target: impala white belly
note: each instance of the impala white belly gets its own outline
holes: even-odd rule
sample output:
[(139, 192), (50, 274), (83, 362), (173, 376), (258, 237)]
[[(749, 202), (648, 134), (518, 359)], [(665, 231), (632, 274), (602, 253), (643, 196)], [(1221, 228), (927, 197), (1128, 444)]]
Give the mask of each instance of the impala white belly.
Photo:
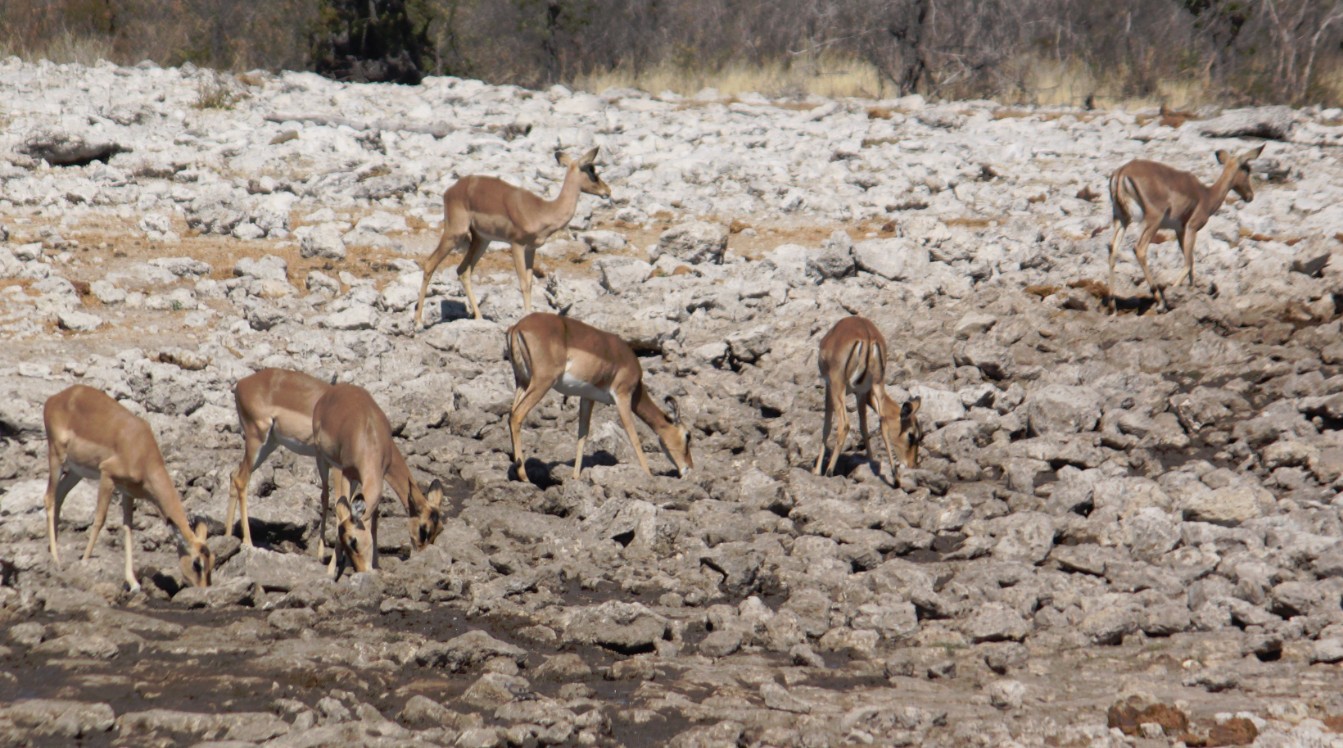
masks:
[(315, 455), (316, 449), (314, 445), (292, 438), (280, 433), (278, 430), (273, 428), (270, 435), (272, 440), (289, 450), (303, 456), (311, 457)]
[(64, 467), (69, 472), (79, 476), (82, 480), (99, 481), (101, 476), (100, 471), (94, 467), (88, 467), (67, 461)]
[(608, 390), (597, 387), (581, 379), (574, 377), (567, 370), (552, 387), (563, 395), (585, 398), (608, 405), (614, 404), (614, 395)]

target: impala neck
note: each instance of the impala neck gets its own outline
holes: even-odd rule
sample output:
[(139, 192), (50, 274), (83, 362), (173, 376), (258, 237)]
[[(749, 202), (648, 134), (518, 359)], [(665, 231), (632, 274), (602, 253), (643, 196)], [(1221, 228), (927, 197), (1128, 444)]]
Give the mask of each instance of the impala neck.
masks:
[(406, 511), (408, 516), (415, 516), (422, 512), (427, 500), (412, 478), (408, 467), (399, 450), (393, 449), (391, 461), (386, 474), (386, 480), (393, 487), (393, 492), (401, 502)]
[(633, 409), (635, 415), (649, 426), (661, 437), (665, 429), (672, 425), (671, 419), (653, 401), (647, 390), (640, 383), (639, 388), (639, 394), (635, 401)]
[(1236, 172), (1239, 167), (1233, 159), (1225, 165), (1223, 171), (1211, 186), (1203, 186), (1200, 182), (1201, 193), (1199, 197), (1199, 205), (1204, 209), (1205, 215), (1210, 216), (1222, 206), (1230, 191)]
[(580, 177), (578, 168), (568, 167), (565, 178), (559, 193), (555, 199), (546, 202), (549, 218), (548, 223), (555, 227), (555, 230), (568, 224), (575, 212), (580, 192)]
[(185, 546), (192, 547), (197, 540), (195, 533), (185, 512), (181, 498), (165, 468), (164, 469), (155, 471), (146, 484), (148, 496), (155, 504), (166, 521), (177, 529)]

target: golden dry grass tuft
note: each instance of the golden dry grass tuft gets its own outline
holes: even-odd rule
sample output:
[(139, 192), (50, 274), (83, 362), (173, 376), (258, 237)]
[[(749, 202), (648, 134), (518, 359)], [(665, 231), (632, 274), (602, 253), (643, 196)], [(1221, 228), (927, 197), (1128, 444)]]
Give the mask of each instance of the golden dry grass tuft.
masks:
[(597, 92), (612, 88), (632, 88), (657, 93), (668, 91), (681, 95), (690, 95), (712, 88), (725, 98), (751, 93), (774, 97), (815, 95), (829, 98), (842, 97), (876, 98), (883, 95), (884, 89), (880, 74), (871, 65), (855, 60), (836, 58), (822, 58), (784, 63), (778, 62), (762, 64), (733, 63), (716, 69), (690, 69), (671, 63), (663, 63), (639, 72), (622, 69), (592, 73), (578, 77), (574, 82), (575, 89)]

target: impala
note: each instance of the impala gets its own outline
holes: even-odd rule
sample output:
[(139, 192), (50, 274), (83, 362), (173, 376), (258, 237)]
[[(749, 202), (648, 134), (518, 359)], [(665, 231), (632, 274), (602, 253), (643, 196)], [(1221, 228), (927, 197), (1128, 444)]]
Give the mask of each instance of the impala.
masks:
[(105, 522), (114, 490), (122, 493), (125, 558), (124, 579), (133, 593), (141, 590), (132, 566), (132, 529), (133, 499), (149, 499), (179, 534), (178, 552), (184, 577), (194, 586), (209, 587), (214, 559), (206, 543), (206, 528), (203, 522), (192, 528), (149, 425), (99, 389), (76, 384), (47, 399), (44, 408), (44, 423), (47, 439), (50, 474), (44, 500), (50, 551), (54, 561), (60, 564), (57, 535), (60, 511), (68, 492), (84, 478), (98, 481), (98, 495), (94, 519), (83, 558), (87, 562)]
[(311, 420), (317, 467), (321, 483), (321, 517), (319, 529), (325, 527), (330, 495), (329, 469), (338, 468), (347, 483), (360, 485), (367, 499), (361, 522), (371, 527), (372, 546), (369, 564), (376, 565), (377, 511), (385, 479), (406, 510), (409, 517), (412, 548), (418, 551), (433, 543), (442, 529), (440, 515), (442, 488), (436, 479), (426, 495), (413, 480), (405, 460), (393, 441), (390, 424), (386, 416), (366, 390), (352, 384), (334, 384), (315, 403)]
[(1222, 205), (1230, 191), (1234, 191), (1248, 203), (1254, 199), (1249, 162), (1259, 157), (1264, 149), (1262, 145), (1237, 155), (1221, 150), (1216, 151), (1216, 158), (1223, 166), (1221, 174), (1211, 186), (1203, 185), (1195, 175), (1152, 161), (1136, 160), (1126, 163), (1112, 174), (1109, 184), (1113, 215), (1113, 235), (1109, 252), (1109, 299), (1111, 313), (1117, 309), (1114, 288), (1114, 268), (1120, 244), (1127, 228), (1137, 215), (1141, 215), (1142, 227), (1134, 251), (1149, 287), (1164, 309), (1169, 309), (1164, 290), (1156, 283), (1147, 263), (1148, 246), (1160, 229), (1173, 230), (1184, 255), (1185, 270), (1175, 285), (1187, 281), (1193, 287), (1193, 265), (1196, 234)]
[(415, 311), (415, 327), (421, 327), (425, 297), (433, 274), (450, 254), (467, 247), (456, 271), (475, 318), (482, 318), (471, 284), (471, 274), (491, 241), (509, 242), (524, 301), (524, 313), (532, 312), (531, 283), (536, 250), (550, 236), (567, 225), (574, 215), (580, 191), (610, 199), (610, 189), (597, 175), (594, 162), (599, 148), (595, 147), (575, 160), (561, 152), (556, 152), (556, 160), (567, 169), (563, 184), (556, 199), (547, 200), (495, 177), (474, 175), (464, 177), (448, 188), (444, 195), (444, 231), (435, 251), (422, 262), (423, 276)]
[(524, 462), (520, 434), (523, 420), (550, 389), (579, 398), (578, 443), (573, 475), (576, 480), (580, 476), (584, 449), (594, 402), (614, 404), (642, 469), (651, 475), (634, 422), (635, 415), (651, 428), (658, 437), (664, 452), (683, 478), (693, 466), (690, 448), (690, 431), (681, 423), (676, 402), (669, 397), (666, 402), (672, 413), (671, 418), (654, 403), (642, 381), (642, 369), (631, 347), (618, 337), (570, 318), (547, 313), (533, 313), (520, 320), (507, 331), (507, 354), (512, 364), (516, 386), (509, 421), (515, 469), (522, 476)]
[(818, 361), (820, 376), (827, 388), (821, 448), (814, 469), (815, 474), (821, 474), (826, 450), (835, 423), (835, 447), (825, 471), (825, 475), (832, 475), (850, 427), (844, 398), (850, 392), (856, 395), (860, 434), (869, 459), (874, 459), (869, 437), (866, 414), (869, 407), (876, 412), (891, 471), (891, 483), (895, 483), (897, 472), (895, 453), (910, 468), (917, 467), (922, 432), (916, 416), (922, 402), (918, 397), (898, 405), (886, 392), (884, 381), (887, 350), (886, 341), (874, 324), (864, 317), (853, 315), (839, 321), (821, 340)]
[[(253, 547), (247, 503), (247, 494), (251, 475), (279, 445), (306, 457), (316, 456), (313, 443), (312, 414), (317, 400), (331, 388), (330, 384), (301, 372), (279, 369), (264, 369), (237, 382), (234, 393), (240, 426), (244, 439), (244, 451), (241, 463), (233, 474), (226, 514), (225, 533), (232, 533), (235, 506), (239, 508), (244, 545)], [(319, 528), (319, 550), (321, 546), (320, 536), (324, 528)]]

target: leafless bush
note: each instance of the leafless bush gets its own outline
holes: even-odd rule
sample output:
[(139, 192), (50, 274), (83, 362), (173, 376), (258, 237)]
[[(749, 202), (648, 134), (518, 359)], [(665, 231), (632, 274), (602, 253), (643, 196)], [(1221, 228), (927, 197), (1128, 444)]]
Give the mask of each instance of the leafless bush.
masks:
[[(533, 86), (622, 74), (635, 83), (650, 71), (681, 71), (686, 86), (751, 67), (777, 71), (821, 71), (838, 60), (867, 65), (880, 83), (873, 95), (916, 92), (946, 98), (994, 96), (1022, 101), (1167, 100), (1183, 93), (1206, 100), (1338, 104), (1343, 92), (1337, 73), (1343, 68), (1343, 0), (804, 0), (416, 0), (417, 26), (425, 31), (427, 72)], [(116, 62), (193, 63), (231, 69), (252, 67), (313, 69), (321, 52), (317, 40), (336, 0), (271, 0), (263, 4), (236, 0), (6, 0), (0, 7), (0, 50), (28, 56), (86, 57), (106, 53)]]

